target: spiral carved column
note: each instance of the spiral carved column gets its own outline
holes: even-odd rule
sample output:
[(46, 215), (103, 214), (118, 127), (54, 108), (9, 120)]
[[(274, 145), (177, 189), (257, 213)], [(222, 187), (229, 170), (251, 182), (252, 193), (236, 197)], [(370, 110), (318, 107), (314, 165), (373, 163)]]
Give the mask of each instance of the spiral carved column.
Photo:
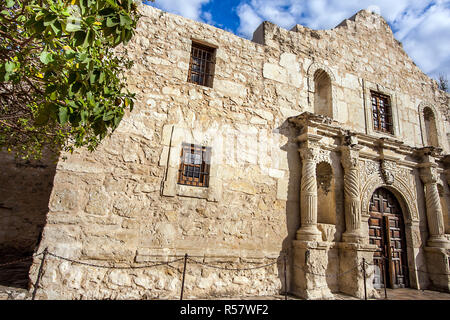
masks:
[(361, 238), (360, 232), (361, 224), (361, 205), (360, 196), (359, 173), (358, 161), (359, 157), (359, 152), (347, 146), (341, 148), (341, 160), (344, 170), (344, 188), (345, 210), (345, 216), (346, 230), (343, 236), (344, 241), (347, 242), (358, 243)]
[(300, 193), (301, 203), (301, 226), (297, 233), (297, 240), (313, 241), (317, 241), (321, 240), (321, 233), (317, 227), (317, 189), (316, 166), (316, 161), (318, 153), (318, 148), (307, 147), (299, 150), (301, 156), (302, 162), (301, 195)]
[(438, 176), (435, 168), (430, 164), (421, 169), (421, 179), (424, 184), (425, 198), (427, 218), (428, 226), (430, 235), (429, 242), (446, 242), (444, 234), (445, 232), (442, 208), (441, 205), (440, 198), (437, 186)]

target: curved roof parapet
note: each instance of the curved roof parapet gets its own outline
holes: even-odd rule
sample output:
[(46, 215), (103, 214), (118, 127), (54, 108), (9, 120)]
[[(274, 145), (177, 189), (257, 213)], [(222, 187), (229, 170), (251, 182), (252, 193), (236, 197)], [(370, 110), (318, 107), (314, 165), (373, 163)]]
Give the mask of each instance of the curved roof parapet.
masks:
[[(395, 36), (393, 31), (385, 19), (378, 13), (365, 9), (358, 12), (349, 18), (344, 20), (335, 27), (331, 29), (315, 30), (299, 24), (294, 25), (290, 30), (285, 29), (271, 22), (267, 21), (262, 22), (254, 32), (252, 41), (262, 45), (264, 45), (294, 52), (301, 52), (311, 55), (322, 54), (327, 55), (326, 50), (321, 50), (326, 47), (336, 51), (342, 50), (338, 45), (343, 41), (352, 41), (346, 43), (353, 43), (361, 39), (367, 40), (371, 38), (381, 46), (393, 48), (393, 53), (389, 58), (389, 63), (393, 64), (397, 63), (405, 66), (404, 71), (411, 73), (418, 72), (418, 80), (437, 88), (437, 82), (423, 72), (406, 52), (402, 44)], [(360, 57), (367, 57), (366, 50), (370, 49), (366, 41), (365, 48), (356, 48)], [(384, 63), (383, 59), (380, 63)]]
[[(313, 29), (300, 24), (296, 24), (288, 31), (300, 33), (308, 32), (313, 38), (320, 39), (320, 34), (323, 32), (338, 31), (341, 29), (353, 29), (359, 26), (364, 26), (370, 29), (377, 29), (383, 26), (385, 30), (394, 35), (392, 29), (384, 18), (380, 15), (369, 10), (363, 9), (358, 12), (349, 18), (345, 19), (335, 27), (330, 29)], [(280, 29), (285, 29), (269, 21), (263, 21), (254, 32), (253, 35), (252, 41), (261, 44), (265, 44), (264, 31), (266, 25), (272, 25)], [(397, 41), (400, 45), (402, 44), (398, 41)]]
[(347, 19), (345, 19), (333, 29), (343, 28), (348, 27), (354, 26), (355, 24), (360, 25), (364, 25), (368, 27), (375, 27), (383, 25), (387, 29), (392, 33), (393, 33), (391, 28), (387, 22), (384, 17), (377, 13), (367, 10), (361, 10), (351, 17)]

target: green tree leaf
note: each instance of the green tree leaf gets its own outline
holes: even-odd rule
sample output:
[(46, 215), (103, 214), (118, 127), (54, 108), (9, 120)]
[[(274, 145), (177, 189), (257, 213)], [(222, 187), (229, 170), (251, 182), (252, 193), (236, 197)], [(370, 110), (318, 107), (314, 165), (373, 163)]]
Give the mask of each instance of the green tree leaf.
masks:
[(10, 37), (2, 37), (0, 44), (0, 102), (0, 117), (4, 116), (5, 125), (0, 126), (0, 149), (12, 150), (20, 157), (39, 157), (45, 147), (57, 153), (61, 150), (73, 151), (77, 147), (86, 147), (90, 150), (95, 150), (101, 140), (109, 134), (118, 126), (126, 108), (132, 109), (134, 104), (134, 95), (127, 90), (126, 79), (120, 74), (133, 65), (125, 53), (113, 53), (111, 49), (119, 44), (125, 44), (133, 34), (139, 15), (133, 1), (103, 0), (98, 1), (86, 0), (76, 0), (76, 6), (72, 6), (73, 1), (51, 0), (6, 0), (0, 14), (0, 30), (7, 32)]
[(63, 125), (67, 122), (68, 118), (68, 108), (64, 107), (60, 107), (59, 110), (59, 121), (61, 125)]
[(8, 8), (12, 8), (14, 5), (16, 1), (14, 0), (6, 0), (6, 7)]
[(13, 71), (15, 67), (15, 63), (12, 61), (7, 61), (4, 66), (5, 66), (5, 69), (7, 73), (9, 73)]
[(41, 62), (46, 65), (49, 63), (53, 61), (52, 53), (46, 52), (48, 51), (42, 51), (39, 57)]

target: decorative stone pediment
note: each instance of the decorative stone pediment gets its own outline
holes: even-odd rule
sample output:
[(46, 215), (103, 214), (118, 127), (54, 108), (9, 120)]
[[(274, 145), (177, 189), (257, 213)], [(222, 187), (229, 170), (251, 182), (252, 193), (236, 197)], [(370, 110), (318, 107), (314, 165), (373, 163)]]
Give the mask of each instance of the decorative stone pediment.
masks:
[[(360, 169), (363, 173), (361, 176), (361, 199), (362, 215), (367, 216), (369, 215), (369, 204), (371, 197), (375, 190), (381, 187), (386, 187), (392, 191), (398, 198), (405, 208), (405, 219), (418, 222), (419, 218), (417, 204), (417, 198), (415, 181), (412, 169), (402, 167), (392, 161), (383, 161), (385, 164), (381, 164), (374, 161), (367, 160), (360, 162)], [(383, 173), (382, 166), (384, 166), (384, 175)]]

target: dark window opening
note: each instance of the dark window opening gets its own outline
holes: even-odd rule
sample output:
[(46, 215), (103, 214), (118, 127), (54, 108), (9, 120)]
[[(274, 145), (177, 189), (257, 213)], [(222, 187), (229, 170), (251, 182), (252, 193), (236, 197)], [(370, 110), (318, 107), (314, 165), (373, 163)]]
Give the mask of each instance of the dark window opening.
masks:
[(188, 82), (195, 83), (199, 85), (205, 86), (212, 87), (213, 82), (213, 78), (215, 59), (215, 49), (210, 47), (193, 42), (191, 52), (190, 62), (188, 78)]
[(379, 93), (373, 92), (371, 93), (372, 101), (372, 109), (374, 130), (386, 133), (393, 134), (393, 124), (392, 111), (389, 99), (389, 97)]
[(193, 144), (183, 143), (182, 145), (181, 158), (181, 162), (178, 179), (178, 184), (202, 187), (208, 187), (209, 185), (210, 160), (211, 156), (211, 148), (197, 145)]

